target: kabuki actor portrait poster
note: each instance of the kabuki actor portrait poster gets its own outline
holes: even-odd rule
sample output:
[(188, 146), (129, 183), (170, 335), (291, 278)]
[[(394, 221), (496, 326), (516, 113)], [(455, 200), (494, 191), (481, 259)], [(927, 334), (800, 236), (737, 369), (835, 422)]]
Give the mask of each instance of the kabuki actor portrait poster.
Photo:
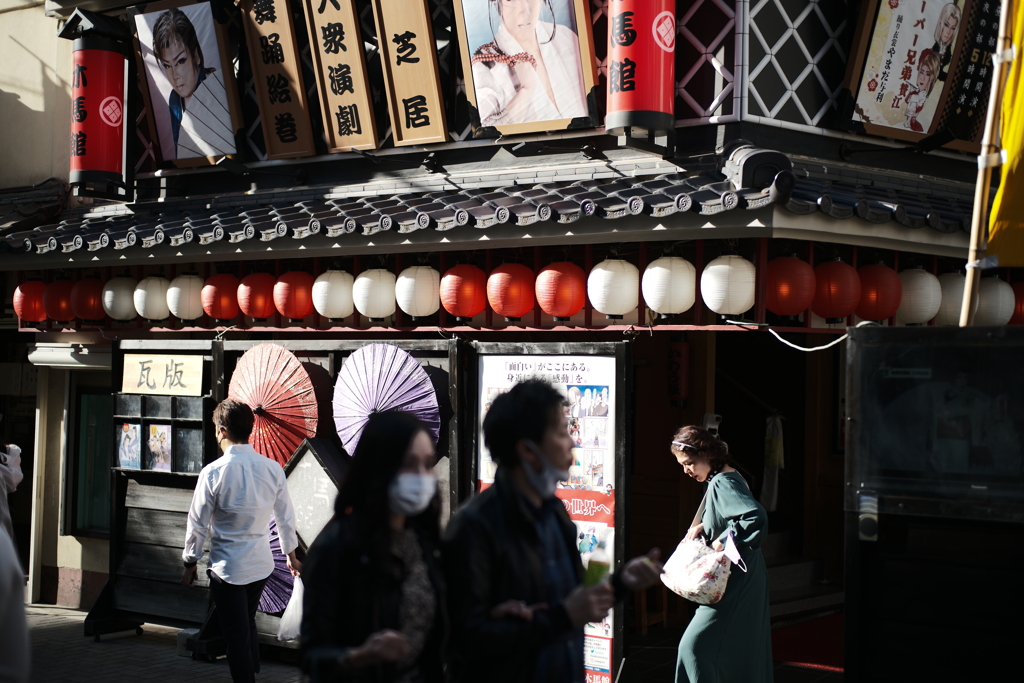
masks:
[(593, 43), (588, 3), (575, 0), (456, 0), (456, 15), (461, 40), (467, 96), (474, 109), (474, 124), (477, 129), (495, 129), (505, 134), (594, 126), (598, 124), (591, 94), (595, 84)]
[(855, 53), (851, 60), (852, 73), (849, 81), (855, 102), (852, 121), (863, 125), (867, 133), (915, 141), (948, 127), (956, 139), (948, 146), (966, 151), (976, 150), (985, 116), (994, 67), (992, 60), (999, 20), (999, 3), (982, 0), (876, 0), (865, 7), (861, 32), (855, 41)]
[(223, 64), (218, 29), (209, 3), (185, 4), (172, 2), (142, 6), (134, 18), (139, 48), (146, 75), (151, 110), (161, 158), (176, 165), (194, 165), (236, 153), (234, 116), (232, 107), (234, 82), (230, 63)]

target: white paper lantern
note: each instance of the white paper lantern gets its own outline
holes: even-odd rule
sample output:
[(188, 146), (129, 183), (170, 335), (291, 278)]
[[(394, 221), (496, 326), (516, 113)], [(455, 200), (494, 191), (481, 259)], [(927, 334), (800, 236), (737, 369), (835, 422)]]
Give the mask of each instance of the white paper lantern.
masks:
[(389, 271), (382, 269), (372, 269), (360, 273), (356, 278), (353, 285), (353, 300), (355, 308), (362, 315), (376, 321), (383, 320), (393, 315), (396, 309), (395, 287), (396, 281), (395, 275)]
[(429, 266), (413, 266), (405, 269), (398, 277), (395, 287), (395, 294), (398, 306), (404, 312), (413, 318), (422, 318), (432, 315), (437, 312), (440, 306), (439, 291), (441, 273)]
[(593, 267), (588, 277), (588, 296), (594, 309), (606, 315), (608, 319), (620, 319), (637, 308), (639, 299), (639, 269), (627, 261), (620, 259), (607, 259)]
[(134, 291), (134, 306), (139, 315), (145, 320), (158, 321), (166, 319), (170, 313), (167, 302), (167, 296), (170, 283), (166, 278), (155, 276), (149, 276), (140, 281)]
[(703, 300), (710, 310), (721, 315), (739, 315), (753, 308), (755, 297), (756, 268), (751, 262), (737, 255), (725, 255), (715, 259), (706, 266), (701, 277), (701, 292)]
[(166, 302), (170, 313), (180, 320), (195, 320), (204, 314), (201, 297), (204, 280), (196, 274), (182, 274), (171, 281), (166, 293)]
[(976, 311), (974, 324), (978, 326), (1004, 326), (1009, 322), (1013, 315), (1015, 307), (1015, 294), (1011, 285), (997, 277), (987, 277), (980, 280), (979, 291), (979, 303)]
[(115, 277), (107, 282), (104, 286), (102, 294), (102, 302), (104, 310), (111, 319), (119, 321), (125, 321), (134, 320), (138, 315), (134, 303), (134, 293), (137, 282), (131, 277)]
[[(938, 277), (941, 288), (941, 303), (935, 318), (935, 325), (959, 325), (966, 278), (963, 273), (947, 273)], [(978, 289), (974, 289), (972, 298), (977, 306), (978, 298)]]
[(658, 258), (646, 267), (642, 280), (642, 291), (645, 302), (652, 311), (664, 315), (672, 315), (682, 313), (690, 309), (695, 302), (696, 288), (696, 272), (694, 266), (688, 261), (680, 257), (671, 256)]
[(354, 309), (353, 298), (353, 289), (354, 277), (349, 273), (342, 270), (328, 270), (316, 278), (312, 288), (312, 299), (315, 310), (322, 316), (333, 322), (338, 322), (351, 315)]
[(923, 324), (935, 317), (939, 310), (942, 298), (942, 291), (940, 283), (937, 277), (921, 268), (912, 268), (902, 271), (899, 275), (902, 287), (902, 298), (896, 313), (896, 317), (905, 324)]

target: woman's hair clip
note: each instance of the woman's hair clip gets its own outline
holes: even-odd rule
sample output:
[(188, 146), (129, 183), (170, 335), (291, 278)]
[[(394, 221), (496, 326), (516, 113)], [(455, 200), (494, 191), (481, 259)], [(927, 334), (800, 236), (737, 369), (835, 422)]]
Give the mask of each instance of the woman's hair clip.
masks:
[(685, 449), (688, 449), (699, 452), (699, 449), (695, 446), (691, 444), (680, 441), (674, 440), (670, 443), (674, 446)]

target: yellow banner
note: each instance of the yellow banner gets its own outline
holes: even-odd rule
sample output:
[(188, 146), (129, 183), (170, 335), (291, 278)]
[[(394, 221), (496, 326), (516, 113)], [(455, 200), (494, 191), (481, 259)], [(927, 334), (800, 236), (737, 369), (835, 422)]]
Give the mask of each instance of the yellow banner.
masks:
[(1021, 166), (1024, 159), (1024, 89), (1021, 82), (1024, 70), (1024, 12), (1016, 11), (1016, 3), (1008, 3), (1011, 13), (1011, 38), (1018, 51), (1016, 59), (1010, 64), (1008, 77), (1005, 84), (1000, 119), (1001, 144), (1008, 158), (1001, 168), (1001, 182), (991, 211), (988, 255), (997, 255), (999, 267), (1024, 267), (1024, 170)]
[(195, 396), (202, 396), (203, 357), (199, 355), (173, 355), (125, 354), (123, 368), (122, 393), (137, 394)]

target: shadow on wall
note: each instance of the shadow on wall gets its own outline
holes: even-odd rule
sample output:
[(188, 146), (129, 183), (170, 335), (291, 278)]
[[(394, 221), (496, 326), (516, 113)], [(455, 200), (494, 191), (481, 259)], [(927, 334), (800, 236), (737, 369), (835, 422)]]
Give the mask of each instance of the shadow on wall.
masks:
[[(56, 46), (51, 42), (68, 43), (57, 38), (52, 20), (37, 25), (34, 17), (26, 17), (27, 12), (13, 12), (2, 15), (7, 36), (0, 36), (0, 63), (4, 63), (4, 73), (0, 80), (0, 147), (4, 152), (4, 163), (0, 165), (0, 188), (34, 184), (53, 175), (67, 181), (70, 161), (70, 96), (68, 83), (57, 76), (64, 71), (70, 72), (70, 57), (64, 65), (64, 55), (70, 56), (70, 44)], [(55, 63), (48, 63), (37, 55), (51, 53)], [(34, 49), (23, 42), (29, 35), (38, 46)]]

